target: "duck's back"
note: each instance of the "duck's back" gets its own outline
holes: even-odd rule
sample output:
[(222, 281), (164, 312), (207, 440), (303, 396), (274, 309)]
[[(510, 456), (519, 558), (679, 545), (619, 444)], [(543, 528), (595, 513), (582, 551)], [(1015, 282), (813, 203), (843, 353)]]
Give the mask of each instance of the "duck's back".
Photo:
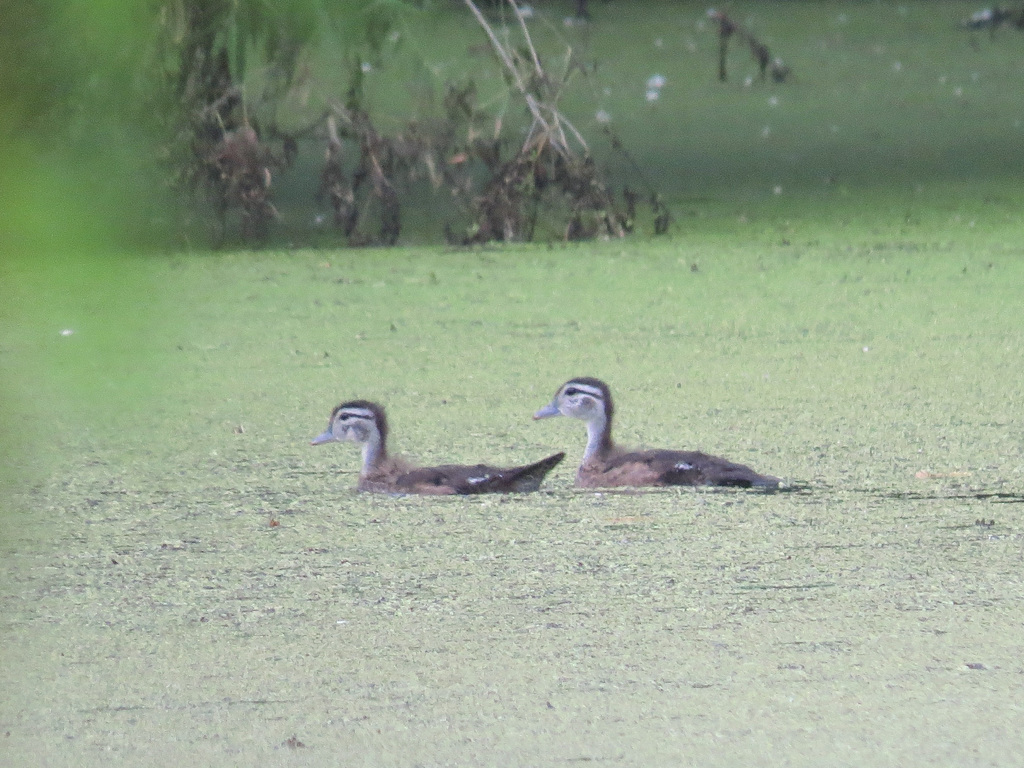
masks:
[(603, 462), (594, 462), (581, 466), (577, 479), (578, 485), (589, 487), (698, 485), (777, 488), (780, 482), (778, 478), (760, 474), (748, 467), (723, 458), (696, 451), (649, 450), (623, 453)]

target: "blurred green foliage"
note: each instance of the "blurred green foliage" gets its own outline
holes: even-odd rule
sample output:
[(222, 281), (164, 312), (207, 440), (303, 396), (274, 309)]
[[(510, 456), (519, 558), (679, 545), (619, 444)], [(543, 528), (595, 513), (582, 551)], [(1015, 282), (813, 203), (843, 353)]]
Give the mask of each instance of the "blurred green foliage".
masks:
[(46, 471), (68, 445), (67, 435), (82, 433), (120, 404), (129, 405), (137, 378), (124, 372), (150, 370), (142, 337), (159, 313), (139, 309), (156, 306), (153, 288), (134, 266), (136, 246), (151, 239), (147, 228), (163, 194), (152, 158), (158, 137), (144, 107), (144, 77), (140, 69), (152, 42), (152, 4), (147, 2), (4, 0), (0, 6), (0, 46), (5, 60), (0, 74), (0, 306), (0, 480), (9, 481), (34, 470)]
[(153, 139), (139, 102), (139, 69), (149, 38), (144, 2), (45, 2), (41, 0), (5, 0), (0, 44), (8, 60), (0, 71), (0, 126), (6, 147), (0, 166), (4, 180), (0, 228), (7, 251), (46, 253), (104, 249), (116, 238), (137, 237), (150, 210), (143, 203), (156, 188), (146, 171)]
[(193, 104), (183, 98), (188, 77), (196, 77), (195, 60), (226, 58), (232, 82), (242, 84), (253, 57), (291, 79), (301, 51), (310, 46), (350, 52), (378, 51), (387, 34), (413, 6), (400, 0), (283, 0), (279, 2), (224, 0), (121, 0), (0, 0), (0, 49), (5, 60), (0, 70), (0, 131), (5, 149), (0, 161), (0, 227), (5, 251), (45, 253), (105, 249), (110, 245), (166, 244), (177, 234), (168, 213), (173, 199), (166, 183), (175, 173), (160, 161), (172, 157), (169, 148)]
[(94, 425), (142, 407), (164, 377), (149, 340), (155, 328), (173, 321), (175, 286), (157, 282), (141, 262), (156, 249), (186, 245), (177, 223), (181, 194), (173, 185), (176, 144), (188, 146), (190, 138), (180, 134), (196, 104), (182, 98), (196, 61), (226, 59), (233, 82), (243, 83), (252, 61), (274, 66), (290, 79), (304, 46), (321, 45), (340, 50), (378, 50), (390, 29), (411, 6), (399, 0), (281, 0), (0, 0), (0, 139), (4, 148), (0, 155), (0, 476), (44, 465), (40, 457), (58, 458), (67, 441), (54, 442), (52, 431), (40, 435), (40, 426), (58, 419), (63, 433), (85, 434)]

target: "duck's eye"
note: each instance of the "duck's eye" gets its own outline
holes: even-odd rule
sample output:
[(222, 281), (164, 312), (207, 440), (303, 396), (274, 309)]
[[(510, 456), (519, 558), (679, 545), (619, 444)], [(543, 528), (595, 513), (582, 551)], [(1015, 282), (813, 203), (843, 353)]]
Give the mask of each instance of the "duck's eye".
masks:
[(573, 387), (570, 387), (566, 389), (564, 394), (567, 396), (574, 396), (580, 393), (580, 390)]

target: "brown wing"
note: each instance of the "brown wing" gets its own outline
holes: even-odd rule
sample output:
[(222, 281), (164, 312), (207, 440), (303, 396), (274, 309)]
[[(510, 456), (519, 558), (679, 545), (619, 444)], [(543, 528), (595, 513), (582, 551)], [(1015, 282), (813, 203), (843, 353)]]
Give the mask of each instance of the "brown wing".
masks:
[(458, 477), (459, 470), (467, 469), (466, 467), (452, 466), (440, 466), (415, 469), (396, 478), (394, 482), (393, 492), (436, 495), (449, 495), (459, 493), (455, 488)]

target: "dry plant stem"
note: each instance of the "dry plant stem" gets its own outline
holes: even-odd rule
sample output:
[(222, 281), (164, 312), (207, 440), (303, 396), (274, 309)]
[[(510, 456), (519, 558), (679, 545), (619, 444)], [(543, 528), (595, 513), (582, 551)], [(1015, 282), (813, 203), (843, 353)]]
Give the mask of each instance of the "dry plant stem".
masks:
[[(556, 149), (562, 154), (567, 156), (571, 155), (563, 127), (566, 126), (585, 152), (590, 151), (580, 132), (552, 105), (539, 102), (529, 90), (514, 62), (512, 57), (501, 42), (473, 0), (463, 0), (486, 33), (495, 51), (513, 78), (517, 89), (522, 95), (534, 119), (534, 124), (523, 147), (528, 146), (533, 139), (537, 123)], [(544, 73), (539, 58), (520, 11), (514, 0), (508, 0), (522, 28), (538, 78), (544, 78)], [(551, 119), (545, 119), (541, 110), (547, 110), (551, 115)]]
[[(530, 145), (536, 132), (536, 127), (539, 122), (542, 127), (542, 133), (550, 137), (553, 132), (552, 126), (548, 124), (540, 114), (540, 106), (535, 97), (529, 93), (523, 93), (524, 97), (528, 106), (535, 119), (523, 148)], [(558, 150), (564, 150), (563, 154), (567, 153), (567, 146), (564, 139), (564, 134), (559, 130), (559, 136), (555, 138), (561, 139), (561, 141), (553, 142)]]
[(515, 79), (517, 88), (523, 93), (526, 94), (526, 88), (511, 58), (500, 42), (475, 3), (471, 0), (464, 0), (464, 1), (488, 36), (496, 52), (502, 60), (506, 67)]
[(326, 118), (326, 126), (328, 137), (328, 142), (330, 150), (335, 153), (340, 155), (342, 144), (338, 133), (336, 120), (333, 114), (328, 114)]
[(539, 78), (543, 78), (544, 74), (541, 64), (534, 45), (523, 16), (519, 8), (513, 0), (508, 0), (509, 5), (512, 7), (521, 28), (533, 61), (536, 73)]

